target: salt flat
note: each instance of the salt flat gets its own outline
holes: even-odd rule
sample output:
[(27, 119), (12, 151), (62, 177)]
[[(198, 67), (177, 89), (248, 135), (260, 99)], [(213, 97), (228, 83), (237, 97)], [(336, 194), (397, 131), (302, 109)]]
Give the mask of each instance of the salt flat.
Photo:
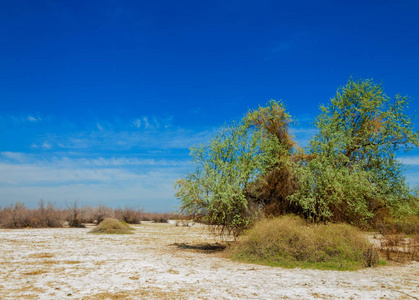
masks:
[(386, 266), (350, 272), (291, 269), (277, 268), (234, 262), (222, 257), (219, 253), (209, 253), (179, 249), (173, 243), (212, 243), (217, 241), (203, 226), (177, 227), (172, 224), (155, 224), (146, 222), (135, 227), (134, 235), (100, 235), (88, 234), (89, 228), (83, 229), (64, 228), (54, 229), (26, 229), (12, 230), (0, 229), (0, 299), (317, 299), (419, 299), (419, 262), (414, 262), (406, 265)]

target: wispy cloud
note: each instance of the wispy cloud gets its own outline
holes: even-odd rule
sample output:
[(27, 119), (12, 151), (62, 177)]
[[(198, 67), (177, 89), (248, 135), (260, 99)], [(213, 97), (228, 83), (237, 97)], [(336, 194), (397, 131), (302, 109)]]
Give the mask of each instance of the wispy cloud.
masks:
[[(26, 141), (29, 148), (17, 147), (15, 152), (11, 150), (0, 152), (0, 193), (2, 197), (0, 205), (18, 201), (29, 203), (35, 203), (40, 199), (50, 200), (59, 203), (76, 199), (87, 204), (104, 203), (114, 206), (132, 205), (151, 210), (172, 210), (178, 205), (174, 195), (173, 183), (191, 168), (187, 148), (197, 144), (207, 142), (214, 132), (215, 128), (183, 128), (173, 124), (173, 118), (169, 116), (144, 116), (123, 120), (94, 120), (87, 124), (76, 124), (63, 120), (63, 124), (49, 124), (45, 122), (34, 130), (26, 130), (35, 120), (29, 121), (27, 117), (18, 120), (22, 126), (12, 128), (7, 134), (12, 137), (15, 129)], [(2, 149), (14, 149), (9, 146)], [(29, 134), (23, 137), (22, 132)], [(33, 118), (39, 119), (32, 113)]]
[(39, 117), (35, 117), (31, 115), (30, 114), (27, 118), (28, 121), (31, 122), (37, 122), (43, 120)]
[(185, 149), (197, 144), (205, 142), (213, 134), (214, 130), (212, 129), (193, 130), (176, 127), (170, 127), (158, 128), (153, 125), (148, 125), (148, 128), (143, 128), (136, 130), (125, 130), (119, 131), (102, 128), (90, 131), (73, 132), (66, 134), (50, 134), (43, 136), (41, 140), (32, 144), (32, 148), (42, 148), (47, 150), (52, 148), (71, 149), (81, 149), (110, 150), (145, 149)]
[(406, 165), (411, 165), (415, 166), (419, 165), (419, 156), (402, 156), (397, 159), (402, 163)]
[(132, 122), (132, 124), (135, 128), (148, 129), (153, 129), (168, 128), (172, 126), (172, 124), (173, 116), (158, 118), (155, 116), (143, 116), (136, 119)]
[(132, 157), (119, 157), (77, 158), (57, 155), (51, 158), (37, 154), (30, 154), (7, 152), (0, 152), (0, 191), (3, 205), (7, 202), (23, 201), (27, 203), (34, 203), (41, 198), (63, 204), (67, 201), (78, 199), (82, 202), (93, 205), (100, 203), (106, 203), (113, 206), (121, 206), (130, 205), (144, 208), (148, 210), (159, 210), (172, 211), (177, 205), (177, 201), (174, 197), (173, 183), (186, 171), (187, 162), (174, 159), (147, 159)]
[[(159, 158), (145, 158), (132, 156), (99, 156), (89, 157), (85, 154), (81, 153), (77, 155), (71, 156), (67, 153), (57, 153), (52, 155), (32, 154), (6, 151), (8, 152), (0, 152), (0, 163), (14, 164), (18, 163), (20, 164), (42, 166), (53, 166), (59, 168), (66, 168), (70, 169), (92, 167), (144, 167), (168, 167), (181, 168), (189, 166), (189, 159), (173, 159), (161, 157)], [(157, 157), (160, 154), (153, 154)], [(79, 155), (84, 155), (83, 157), (79, 157)]]
[(49, 120), (49, 117), (41, 117), (40, 115), (34, 114), (24, 114), (20, 115), (16, 115), (0, 116), (0, 121), (3, 122), (15, 124), (24, 124), (37, 123), (42, 121)]
[(40, 148), (46, 150), (48, 150), (52, 148), (52, 145), (48, 142), (44, 141), (44, 142), (40, 144), (33, 143), (30, 147), (34, 149), (36, 149)]
[(295, 138), (299, 146), (303, 147), (307, 147), (309, 144), (310, 140), (314, 137), (317, 132), (317, 130), (312, 128), (294, 127), (290, 128), (290, 132)]

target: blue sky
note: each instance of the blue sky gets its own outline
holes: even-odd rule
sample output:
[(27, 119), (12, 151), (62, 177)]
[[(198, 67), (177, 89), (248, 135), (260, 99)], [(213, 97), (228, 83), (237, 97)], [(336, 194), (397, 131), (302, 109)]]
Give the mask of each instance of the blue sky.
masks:
[[(292, 130), (300, 144), (305, 145), (314, 131), (311, 124), (319, 111), (319, 105), (328, 103), (338, 87), (344, 85), (350, 76), (357, 78), (372, 78), (381, 83), (389, 97), (397, 93), (412, 96), (411, 113), (419, 109), (419, 3), (415, 1), (378, 0), (304, 1), (58, 1), (3, 1), (0, 20), (0, 207), (18, 201), (34, 207), (40, 198), (60, 205), (77, 200), (82, 204), (138, 207), (150, 211), (172, 211), (179, 205), (174, 196), (173, 183), (190, 168), (188, 147), (206, 141), (223, 123), (241, 118), (246, 111), (265, 104), (271, 99), (283, 100), (291, 114), (298, 123)], [(410, 184), (419, 184), (419, 152), (413, 152), (408, 156), (402, 153), (399, 158), (411, 166), (405, 174)]]

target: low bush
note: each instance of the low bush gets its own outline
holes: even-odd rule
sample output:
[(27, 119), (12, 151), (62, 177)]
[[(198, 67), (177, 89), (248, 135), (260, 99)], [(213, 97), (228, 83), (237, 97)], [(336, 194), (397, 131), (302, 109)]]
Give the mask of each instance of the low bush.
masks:
[(385, 218), (375, 222), (374, 226), (382, 235), (396, 234), (419, 235), (419, 216), (413, 215), (401, 219)]
[(85, 228), (85, 225), (81, 223), (83, 223), (83, 218), (86, 210), (79, 207), (78, 208), (78, 204), (76, 200), (72, 205), (67, 205), (67, 220), (69, 227), (81, 228)]
[(18, 202), (13, 205), (6, 207), (0, 211), (0, 227), (9, 228), (35, 228), (58, 227), (62, 227), (62, 212), (54, 207), (52, 203), (49, 202), (46, 204), (41, 200), (37, 209), (29, 209), (24, 206), (24, 204)]
[(168, 223), (169, 220), (174, 220), (185, 219), (185, 216), (180, 214), (174, 213), (162, 213), (152, 212), (154, 213), (147, 212), (143, 212), (141, 215), (141, 221), (152, 221), (155, 223)]
[(129, 225), (125, 223), (125, 224), (121, 222), (116, 219), (108, 218), (106, 218), (98, 225), (90, 231), (90, 233), (115, 234), (131, 234), (133, 229)]
[(365, 267), (370, 267), (378, 264), (378, 256), (377, 252), (359, 230), (347, 224), (312, 225), (296, 216), (286, 216), (279, 218), (260, 220), (236, 243), (231, 246), (228, 252), (231, 258), (246, 262), (291, 268), (297, 267), (305, 268), (344, 270), (353, 270)]
[(101, 205), (96, 207), (88, 206), (79, 206), (77, 201), (66, 205), (66, 209), (57, 208), (50, 202), (45, 202), (40, 199), (38, 208), (28, 208), (22, 203), (18, 202), (12, 205), (0, 208), (0, 228), (23, 228), (62, 227), (65, 223), (70, 227), (84, 228), (86, 223), (93, 223), (98, 224), (106, 218), (115, 218), (122, 222), (130, 224), (139, 224), (143, 221), (152, 221), (156, 223), (167, 223), (169, 219), (177, 220), (184, 219), (187, 217), (174, 213), (170, 213), (144, 212), (140, 209), (136, 209), (128, 207), (121, 209), (115, 209)]
[(114, 218), (114, 212), (112, 208), (107, 207), (103, 205), (100, 205), (94, 209), (94, 222), (97, 224), (101, 223), (105, 218)]
[(143, 211), (139, 209), (137, 210), (134, 209), (129, 207), (127, 207), (123, 209), (116, 209), (114, 213), (116, 219), (123, 221), (130, 224), (140, 224), (141, 222), (141, 218)]

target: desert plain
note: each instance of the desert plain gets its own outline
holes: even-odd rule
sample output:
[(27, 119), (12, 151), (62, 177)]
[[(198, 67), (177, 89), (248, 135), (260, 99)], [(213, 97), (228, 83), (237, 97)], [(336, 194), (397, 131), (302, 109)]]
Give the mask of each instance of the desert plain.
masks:
[(179, 299), (419, 299), (419, 262), (412, 262), (404, 264), (393, 264), (354, 271), (330, 271), (299, 269), (288, 269), (236, 262), (229, 259), (221, 252), (189, 249), (178, 245), (194, 245), (220, 242), (220, 238), (213, 235), (203, 225), (197, 224), (189, 227), (147, 222), (134, 226), (133, 234), (119, 235), (93, 234), (89, 233), (90, 228), (0, 229), (0, 299)]

